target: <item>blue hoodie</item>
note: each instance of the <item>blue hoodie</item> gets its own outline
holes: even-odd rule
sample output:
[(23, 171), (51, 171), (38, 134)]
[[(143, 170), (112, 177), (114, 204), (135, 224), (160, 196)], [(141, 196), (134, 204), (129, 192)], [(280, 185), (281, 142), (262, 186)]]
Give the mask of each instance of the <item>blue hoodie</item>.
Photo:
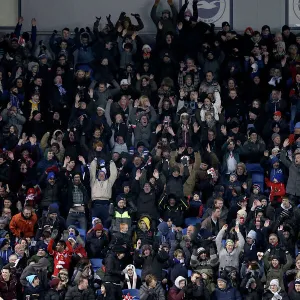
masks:
[(159, 240), (159, 244), (167, 243), (170, 245), (171, 245), (170, 241), (173, 240), (175, 240), (175, 233), (171, 231), (173, 230), (169, 228), (167, 222), (161, 222), (158, 226), (158, 232), (157, 236)]

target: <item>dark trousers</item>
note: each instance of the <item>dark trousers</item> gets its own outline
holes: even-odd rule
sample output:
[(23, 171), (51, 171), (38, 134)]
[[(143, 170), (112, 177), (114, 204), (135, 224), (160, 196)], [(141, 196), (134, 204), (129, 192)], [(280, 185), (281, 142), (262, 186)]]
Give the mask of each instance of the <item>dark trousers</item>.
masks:
[(100, 219), (102, 221), (103, 227), (108, 229), (110, 226), (109, 207), (109, 201), (105, 200), (94, 200), (92, 204), (92, 217), (96, 217)]
[(109, 286), (109, 294), (112, 294), (111, 299), (122, 299), (122, 292), (121, 285), (116, 285), (112, 283), (108, 283), (107, 281), (107, 283)]

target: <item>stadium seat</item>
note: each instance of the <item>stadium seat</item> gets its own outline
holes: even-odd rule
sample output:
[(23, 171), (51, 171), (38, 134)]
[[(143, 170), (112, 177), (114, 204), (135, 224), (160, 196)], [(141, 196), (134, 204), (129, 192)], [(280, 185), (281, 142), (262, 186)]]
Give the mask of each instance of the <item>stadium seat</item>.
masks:
[(252, 163), (254, 164), (246, 164), (247, 172), (251, 173), (256, 172), (260, 173), (264, 173), (264, 169), (262, 168), (260, 164)]
[(90, 259), (94, 272), (95, 272), (102, 267), (102, 259), (98, 259), (94, 258), (96, 259)]
[(185, 221), (185, 225), (187, 226), (191, 225), (195, 225), (201, 223), (202, 219), (201, 218), (193, 217), (188, 217), (190, 218), (186, 218)]
[(122, 290), (122, 293), (124, 296), (129, 294), (129, 295), (133, 297), (134, 300), (138, 299), (140, 298), (140, 294), (138, 289), (124, 289), (126, 290)]
[(182, 230), (182, 234), (185, 235), (187, 234), (187, 228), (185, 228)]
[(260, 186), (262, 193), (264, 190), (264, 173), (262, 172), (253, 172), (252, 175), (252, 184), (257, 184)]
[(192, 273), (192, 270), (188, 270), (188, 277), (191, 277)]
[(86, 231), (83, 229), (77, 228), (77, 229), (79, 233), (81, 238), (85, 241), (86, 239)]
[(141, 277), (142, 270), (141, 269), (137, 269), (136, 267), (136, 272), (137, 276), (140, 276)]

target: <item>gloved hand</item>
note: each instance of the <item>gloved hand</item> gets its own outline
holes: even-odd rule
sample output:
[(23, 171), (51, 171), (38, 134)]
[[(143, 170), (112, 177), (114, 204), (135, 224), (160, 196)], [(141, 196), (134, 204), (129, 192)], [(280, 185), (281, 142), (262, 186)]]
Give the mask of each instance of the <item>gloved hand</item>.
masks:
[(111, 15), (110, 13), (107, 17), (106, 15), (107, 22), (110, 23), (111, 21)]
[(43, 40), (40, 40), (39, 42), (39, 46), (42, 46), (43, 44)]
[[(75, 33), (77, 34), (79, 32), (79, 28), (77, 26), (74, 30)], [(57, 34), (57, 31), (56, 32)]]
[(55, 34), (57, 34), (57, 30), (53, 30), (53, 34), (57, 35)]
[(54, 240), (57, 238), (58, 234), (58, 230), (56, 229), (55, 228), (51, 234), (51, 239), (55, 239)]

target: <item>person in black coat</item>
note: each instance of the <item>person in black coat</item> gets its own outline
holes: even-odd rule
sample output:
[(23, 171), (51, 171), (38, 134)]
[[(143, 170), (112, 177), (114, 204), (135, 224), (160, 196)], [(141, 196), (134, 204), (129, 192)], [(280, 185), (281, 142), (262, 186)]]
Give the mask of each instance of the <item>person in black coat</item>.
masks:
[(103, 229), (103, 225), (101, 224), (96, 224), (93, 229), (89, 232), (88, 232), (86, 240), (86, 247), (89, 257), (94, 258), (104, 258), (106, 254), (108, 245), (108, 239), (107, 235)]
[(243, 279), (241, 283), (241, 291), (244, 296), (245, 296), (244, 299), (247, 300), (253, 300), (260, 299), (262, 298), (263, 290), (263, 285), (262, 285), (260, 280), (257, 276), (253, 276), (253, 274), (252, 273), (248, 273)]
[(291, 300), (299, 300), (300, 298), (300, 279), (296, 279), (294, 285), (295, 285), (293, 289), (290, 291), (289, 291), (288, 295), (290, 299)]
[(134, 265), (139, 268), (142, 267), (142, 280), (144, 280), (147, 275), (151, 274), (158, 278), (156, 279), (159, 281), (163, 280), (162, 275), (162, 270), (165, 262), (167, 262), (169, 258), (169, 256), (167, 252), (163, 250), (162, 246), (157, 250), (159, 251), (152, 250), (152, 247), (148, 245), (144, 245), (141, 249), (141, 256), (140, 253), (140, 249), (141, 243), (140, 239), (137, 243), (137, 245), (136, 249), (134, 253)]
[(121, 285), (120, 285), (123, 278), (124, 273), (123, 269), (121, 265), (121, 261), (125, 256), (126, 248), (125, 248), (121, 246), (115, 246), (105, 259), (105, 266), (106, 270), (105, 275), (103, 281), (107, 283), (110, 287), (111, 293), (114, 297), (114, 299), (122, 299), (122, 292)]

